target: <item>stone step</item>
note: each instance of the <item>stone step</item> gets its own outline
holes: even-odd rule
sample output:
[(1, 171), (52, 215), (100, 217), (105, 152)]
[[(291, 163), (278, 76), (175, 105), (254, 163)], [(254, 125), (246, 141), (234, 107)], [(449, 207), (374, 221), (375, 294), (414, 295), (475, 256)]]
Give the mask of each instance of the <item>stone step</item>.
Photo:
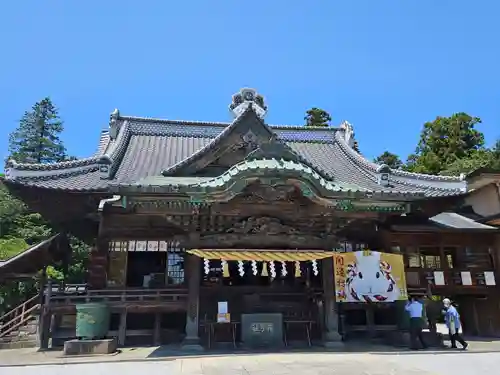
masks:
[(35, 334), (30, 334), (28, 335), (21, 335), (5, 336), (1, 338), (0, 337), (0, 342), (7, 342), (18, 341), (29, 340), (33, 338), (35, 338), (38, 336)]
[(36, 340), (26, 340), (26, 341), (6, 342), (1, 342), (0, 340), (0, 350), (5, 349), (15, 349), (30, 348), (34, 348), (38, 346)]

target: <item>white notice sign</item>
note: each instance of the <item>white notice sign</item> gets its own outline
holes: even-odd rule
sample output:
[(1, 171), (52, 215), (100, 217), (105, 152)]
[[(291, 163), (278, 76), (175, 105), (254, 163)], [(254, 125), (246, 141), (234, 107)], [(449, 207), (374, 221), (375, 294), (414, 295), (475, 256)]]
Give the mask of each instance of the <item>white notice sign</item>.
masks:
[(434, 277), (435, 285), (445, 285), (445, 281), (444, 274), (442, 271), (434, 271)]
[(484, 272), (485, 281), (486, 285), (491, 286), (495, 286), (496, 284), (494, 272), (490, 271), (485, 271), (487, 272)]
[(218, 304), (218, 314), (224, 314), (228, 313), (228, 305), (227, 301), (219, 301)]
[(219, 301), (218, 303), (218, 307), (217, 322), (220, 323), (229, 323), (230, 321), (230, 315), (228, 309), (228, 305), (227, 301)]
[(470, 286), (472, 285), (472, 281), (471, 274), (469, 271), (462, 271), (461, 273), (462, 285), (466, 286)]

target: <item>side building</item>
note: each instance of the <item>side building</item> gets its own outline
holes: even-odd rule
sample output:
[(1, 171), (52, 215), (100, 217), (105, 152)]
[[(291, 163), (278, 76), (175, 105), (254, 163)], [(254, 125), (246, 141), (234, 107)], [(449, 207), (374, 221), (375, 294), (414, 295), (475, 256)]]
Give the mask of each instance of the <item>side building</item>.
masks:
[[(90, 158), (49, 165), (10, 163), (5, 183), (9, 190), (51, 221), (63, 233), (71, 233), (93, 244), (88, 279), (88, 289), (82, 294), (50, 294), (45, 307), (48, 316), (74, 315), (77, 302), (105, 300), (112, 306), (111, 335), (116, 335), (122, 345), (144, 338), (155, 343), (182, 342), (186, 345), (212, 346), (215, 341), (248, 341), (251, 329), (266, 330), (250, 320), (252, 315), (282, 320), (275, 333), (284, 337), (285, 342), (296, 340), (334, 344), (352, 334), (378, 335), (382, 332), (401, 329), (398, 303), (336, 302), (339, 286), (334, 283), (333, 255), (364, 250), (403, 255), (407, 293), (452, 297), (462, 305), (465, 330), (480, 334), (500, 333), (500, 320), (496, 317), (500, 296), (495, 282), (497, 229), (451, 211), (463, 203), (467, 190), (466, 178), (414, 174), (370, 162), (354, 150), (354, 130), (346, 121), (337, 128), (267, 125), (264, 120), (267, 108), (262, 96), (252, 89), (243, 89), (233, 96), (230, 110), (234, 117), (231, 123), (176, 121), (124, 116), (116, 109), (111, 115), (108, 129), (102, 133), (97, 153)], [(217, 324), (218, 319), (232, 322), (226, 325)]]

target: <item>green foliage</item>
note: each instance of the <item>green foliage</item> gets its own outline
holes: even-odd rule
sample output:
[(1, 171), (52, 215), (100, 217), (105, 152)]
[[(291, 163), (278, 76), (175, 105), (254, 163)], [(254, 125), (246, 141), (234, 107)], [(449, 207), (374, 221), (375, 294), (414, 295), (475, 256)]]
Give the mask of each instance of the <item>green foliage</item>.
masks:
[(468, 174), (480, 168), (484, 168), (495, 167), (494, 156), (493, 151), (486, 149), (482, 149), (484, 150), (471, 151), (467, 156), (457, 159), (452, 163), (446, 166), (446, 168), (439, 173), (445, 175), (455, 176), (459, 175), (463, 173)]
[(381, 155), (374, 159), (374, 162), (380, 164), (385, 164), (394, 169), (398, 169), (402, 168), (403, 164), (403, 163), (400, 158), (396, 155), (388, 151), (384, 151)]
[(0, 183), (0, 239), (8, 239), (9, 241), (15, 239), (21, 239), (28, 244), (34, 244), (43, 240), (51, 235), (51, 229), (43, 219), (40, 214), (30, 212), (23, 202), (10, 195), (4, 185)]
[(67, 283), (81, 283), (85, 282), (87, 269), (88, 269), (88, 263), (90, 254), (90, 250), (89, 246), (80, 240), (74, 237), (69, 237), (70, 243), (72, 251), (72, 255), (67, 269), (64, 269), (62, 262), (47, 267), (47, 276), (51, 279), (60, 282), (64, 281)]
[(475, 129), (475, 125), (481, 122), (480, 118), (471, 116), (465, 113), (457, 113), (449, 117), (437, 117), (434, 121), (425, 123), (416, 150), (415, 154), (409, 156), (406, 168), (411, 171), (420, 173), (437, 174), (443, 171), (450, 165), (461, 159), (472, 157), (475, 152), (483, 149), (484, 143), (484, 135)]
[(25, 205), (20, 201), (11, 196), (5, 187), (0, 181), (0, 238), (9, 235), (14, 229), (14, 225), (16, 221), (23, 212), (25, 212)]
[(38, 286), (37, 284), (37, 280), (30, 280), (21, 282), (13, 281), (9, 281), (5, 282), (0, 285), (0, 316), (4, 314), (28, 299), (34, 295), (37, 291)]
[(305, 126), (318, 127), (328, 127), (332, 119), (329, 113), (324, 110), (314, 107), (306, 111), (306, 116), (303, 118), (306, 122)]
[(46, 97), (32, 107), (31, 111), (25, 112), (20, 121), (18, 128), (10, 135), (9, 142), (9, 157), (19, 162), (28, 163), (46, 163), (62, 161), (66, 159), (66, 150), (59, 136), (63, 129), (63, 123), (59, 117), (57, 108), (52, 103), (50, 98)]
[(28, 248), (28, 245), (25, 240), (21, 238), (9, 237), (0, 238), (0, 260), (5, 260), (10, 258), (18, 254)]
[(89, 245), (78, 239), (70, 236), (70, 245), (72, 249), (72, 255), (68, 269), (66, 277), (66, 281), (69, 283), (82, 283), (85, 281), (90, 257), (90, 249)]
[(500, 139), (498, 139), (493, 147), (492, 146), (491, 153), (491, 163), (489, 167), (496, 170), (500, 170)]
[[(42, 163), (56, 162), (71, 159), (66, 154), (66, 150), (59, 136), (63, 129), (63, 124), (58, 115), (57, 109), (48, 97), (34, 105), (31, 111), (26, 112), (20, 121), (19, 126), (9, 137), (9, 156), (19, 162), (29, 163), (33, 162)], [(0, 181), (0, 259), (6, 259), (18, 254), (26, 249), (31, 245), (38, 243), (54, 234), (52, 228), (38, 213), (30, 212), (24, 203), (12, 196)], [(72, 283), (82, 283), (84, 279), (89, 255), (88, 246), (73, 238), (70, 242), (73, 249), (73, 255), (67, 270), (63, 269), (63, 264), (55, 264), (48, 267), (47, 274), (49, 278), (60, 281), (66, 276), (66, 281)], [(31, 280), (19, 282), (8, 282), (0, 286), (0, 314), (8, 310), (34, 294), (37, 288), (37, 278)]]

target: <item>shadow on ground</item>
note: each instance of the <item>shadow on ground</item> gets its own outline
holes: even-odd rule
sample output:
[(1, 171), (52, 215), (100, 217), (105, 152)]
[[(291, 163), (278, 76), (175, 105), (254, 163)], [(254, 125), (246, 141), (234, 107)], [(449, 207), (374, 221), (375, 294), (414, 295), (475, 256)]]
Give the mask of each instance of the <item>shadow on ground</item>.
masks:
[(274, 354), (299, 353), (304, 354), (311, 353), (311, 354), (326, 353), (397, 353), (408, 349), (402, 348), (397, 348), (385, 345), (350, 342), (338, 348), (332, 349), (319, 346), (306, 347), (300, 346), (269, 349), (271, 348), (253, 349), (240, 347), (238, 348), (221, 346), (216, 348), (208, 349), (202, 351), (184, 350), (178, 346), (169, 345), (157, 347), (149, 354), (147, 358), (178, 357), (194, 357), (217, 356), (240, 355)]
[(469, 342), (478, 342), (497, 343), (500, 347), (500, 337), (474, 337), (464, 336), (465, 340)]
[(259, 349), (253, 349), (241, 347), (235, 348), (231, 345), (226, 346), (222, 345), (211, 349), (206, 349), (202, 351), (184, 350), (181, 346), (175, 345), (168, 345), (157, 347), (151, 347), (152, 350), (147, 357), (149, 359), (171, 357), (183, 358), (181, 357), (200, 357), (219, 356), (242, 355), (275, 354), (291, 354), (298, 353), (302, 354), (341, 353), (368, 353), (386, 355), (398, 355), (441, 354), (474, 353), (488, 353), (500, 351), (500, 339), (496, 338), (482, 339), (474, 338), (469, 340), (470, 344), (470, 350), (466, 351), (455, 349), (439, 347), (415, 351), (405, 347), (396, 347), (377, 343), (355, 342), (345, 342), (342, 347), (331, 349), (319, 345), (310, 347), (297, 345), (284, 348), (279, 348), (271, 349), (267, 348)]

